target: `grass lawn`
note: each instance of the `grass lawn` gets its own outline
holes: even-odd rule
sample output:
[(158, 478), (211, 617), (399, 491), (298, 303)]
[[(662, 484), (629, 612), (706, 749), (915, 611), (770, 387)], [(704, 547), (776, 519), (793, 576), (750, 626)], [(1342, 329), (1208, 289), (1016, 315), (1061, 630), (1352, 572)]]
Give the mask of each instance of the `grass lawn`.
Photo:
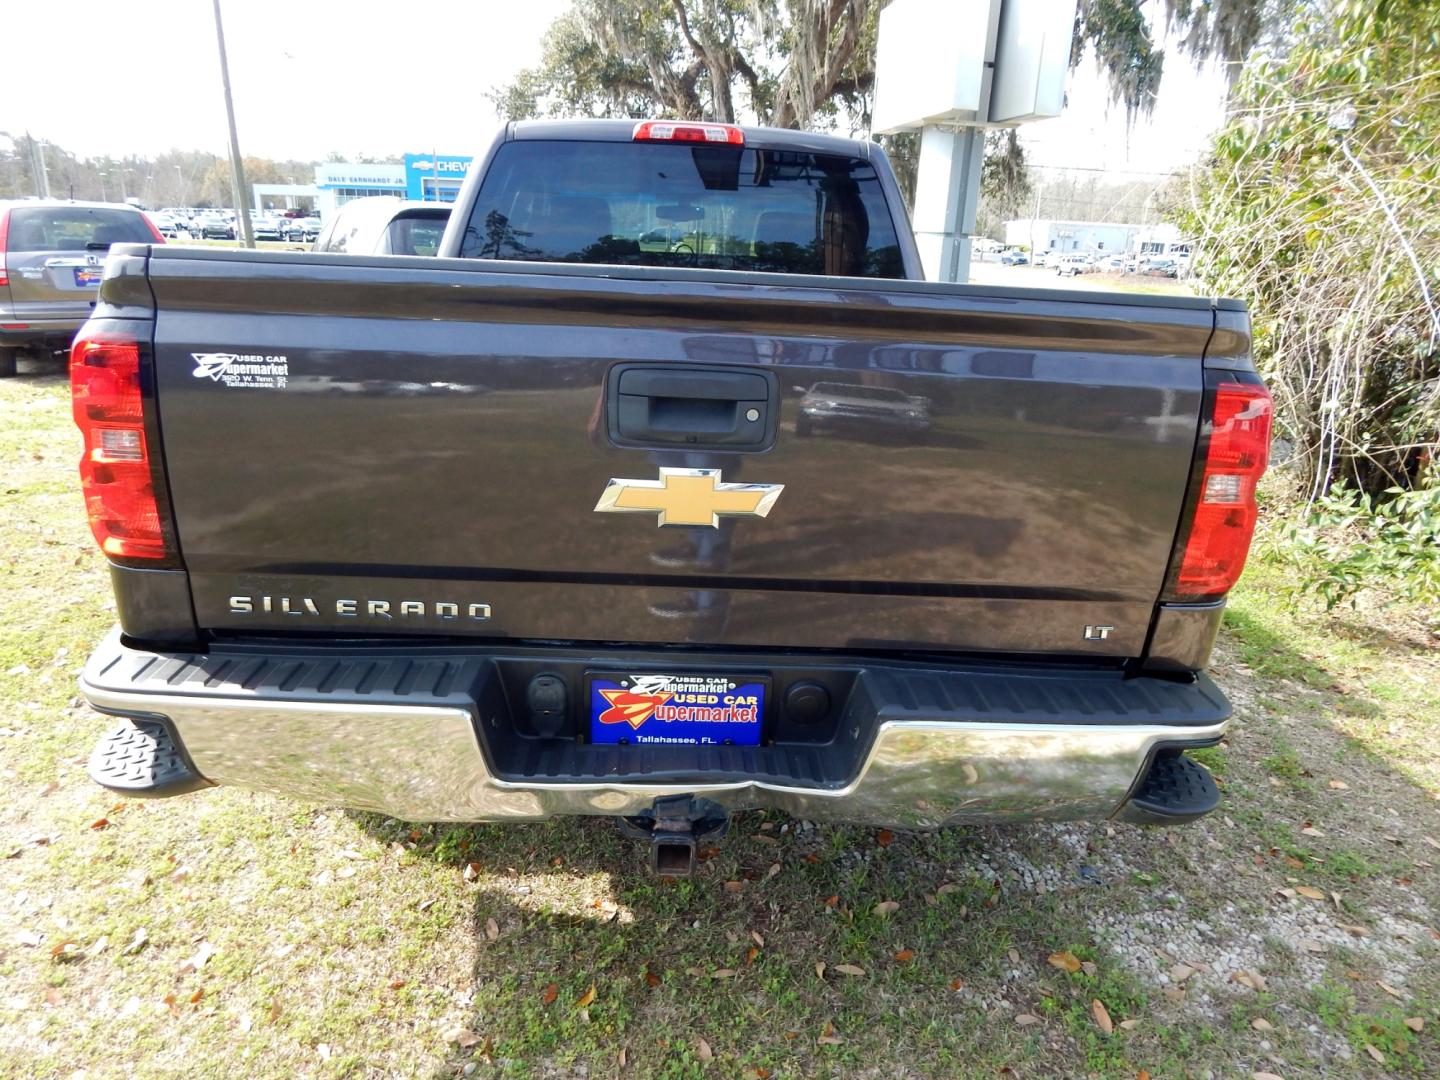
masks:
[(644, 873), (642, 850), (600, 819), (505, 827), (415, 825), (224, 788), (163, 802), (123, 802), (87, 781), (83, 761), (106, 722), (78, 702), (73, 679), (113, 617), (107, 575), (86, 528), (73, 474), (78, 447), (62, 378), (23, 370), (0, 384), (0, 456), (5, 472), (0, 573), (0, 784), (0, 1074), (26, 1077), (237, 1076), (809, 1077), (1102, 1076), (1433, 1076), (1440, 1072), (1440, 652), (1412, 614), (1394, 606), (1326, 616), (1290, 594), (1286, 580), (1261, 558), (1233, 599), (1215, 673), (1237, 706), (1227, 742), (1202, 755), (1227, 792), (1223, 808), (1199, 825), (1166, 832), (1095, 823), (892, 834), (745, 814), (692, 881), (664, 882)]

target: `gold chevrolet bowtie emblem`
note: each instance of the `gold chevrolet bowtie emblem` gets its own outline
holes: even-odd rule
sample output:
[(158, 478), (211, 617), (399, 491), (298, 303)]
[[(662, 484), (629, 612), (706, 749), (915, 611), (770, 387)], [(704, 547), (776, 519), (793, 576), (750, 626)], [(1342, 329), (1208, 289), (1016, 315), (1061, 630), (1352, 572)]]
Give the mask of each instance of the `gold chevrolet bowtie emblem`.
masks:
[(779, 497), (785, 485), (732, 483), (721, 483), (721, 470), (661, 467), (658, 481), (621, 479), (610, 479), (595, 508), (595, 512), (658, 513), (658, 526), (686, 525), (718, 527), (720, 515), (766, 517)]

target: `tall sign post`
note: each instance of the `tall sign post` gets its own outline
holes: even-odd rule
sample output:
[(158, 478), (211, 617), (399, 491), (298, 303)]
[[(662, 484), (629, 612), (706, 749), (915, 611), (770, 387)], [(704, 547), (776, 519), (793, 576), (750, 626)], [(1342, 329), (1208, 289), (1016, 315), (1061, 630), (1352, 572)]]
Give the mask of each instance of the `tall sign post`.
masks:
[(1077, 0), (894, 0), (880, 15), (872, 130), (877, 134), (919, 131), (920, 146), (913, 226), (927, 280), (961, 282), (968, 279), (987, 131), (1060, 115)]
[(221, 11), (220, 0), (213, 0), (214, 19), (228, 126), (235, 206), (237, 215), (237, 234), (246, 248), (255, 248), (251, 219), (248, 212), (244, 171), (234, 113)]

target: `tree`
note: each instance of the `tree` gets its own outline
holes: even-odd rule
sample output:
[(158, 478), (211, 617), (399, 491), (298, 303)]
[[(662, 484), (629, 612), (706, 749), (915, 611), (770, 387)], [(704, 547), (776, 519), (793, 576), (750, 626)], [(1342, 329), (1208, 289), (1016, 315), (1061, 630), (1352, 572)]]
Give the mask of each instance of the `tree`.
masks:
[[(855, 133), (869, 129), (879, 11), (889, 0), (579, 0), (547, 30), (540, 63), (489, 94), (502, 118), (541, 116), (661, 117), (732, 122), (746, 114), (773, 126), (809, 128), (842, 126)], [(1152, 109), (1164, 74), (1164, 54), (1153, 39), (1143, 0), (1080, 0), (1072, 40), (1071, 67), (1092, 55), (1109, 80), (1112, 96), (1131, 119)], [(1179, 50), (1197, 64), (1219, 60), (1238, 73), (1239, 64), (1266, 35), (1281, 44), (1295, 6), (1316, 0), (1165, 0), (1166, 27), (1177, 34)]]
[(501, 115), (509, 119), (538, 115), (620, 117), (650, 116), (735, 122), (744, 112), (770, 125), (792, 127), (832, 126), (842, 114), (847, 127), (856, 131), (868, 126), (878, 0), (579, 0), (546, 31), (540, 64), (490, 94)]
[(1313, 500), (1339, 479), (1367, 493), (1421, 486), (1435, 478), (1434, 460), (1440, 441), (1440, 179), (1440, 69), (1434, 62), (1434, 42), (1440, 39), (1440, 8), (1430, 0), (1328, 0), (1297, 21), (1293, 46), (1284, 56), (1258, 58), (1247, 67), (1235, 90), (1232, 118), (1216, 137), (1209, 160), (1196, 173), (1178, 221), (1198, 242), (1193, 268), (1209, 290), (1246, 299), (1251, 310), (1256, 361), (1274, 392), (1279, 429), (1294, 446), (1303, 495)]

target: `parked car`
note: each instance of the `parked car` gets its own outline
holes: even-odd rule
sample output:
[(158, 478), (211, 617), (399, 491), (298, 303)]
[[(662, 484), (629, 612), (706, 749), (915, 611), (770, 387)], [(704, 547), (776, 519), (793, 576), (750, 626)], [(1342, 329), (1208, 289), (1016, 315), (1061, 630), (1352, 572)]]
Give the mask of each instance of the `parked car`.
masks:
[(1055, 253), (1048, 250), (1033, 253), (1032, 260), (1032, 264), (1036, 267), (1048, 267), (1055, 257)]
[(450, 204), (406, 201), (388, 196), (376, 196), (352, 200), (343, 204), (315, 241), (313, 251), (353, 254), (376, 254), (435, 255), (450, 215)]
[(252, 235), (255, 240), (268, 240), (277, 241), (282, 239), (281, 224), (274, 218), (268, 215), (252, 217)]
[(999, 260), (1002, 265), (1026, 265), (1029, 261), (1028, 256), (1024, 252), (1012, 249), (1002, 253)]
[(1055, 263), (1057, 276), (1075, 276), (1090, 272), (1095, 268), (1089, 255), (1079, 254), (1068, 254), (1060, 257)]
[(200, 222), (200, 234), (203, 239), (224, 239), (233, 240), (237, 238), (237, 232), (234, 222), (216, 214), (202, 215)]
[(825, 381), (812, 385), (801, 399), (795, 427), (797, 435), (803, 436), (826, 430), (884, 434), (892, 430), (920, 433), (929, 427), (929, 400), (925, 397), (906, 393), (896, 388), (855, 382)]
[(319, 235), (323, 228), (323, 223), (319, 217), (308, 216), (290, 219), (285, 222), (282, 229), (283, 239), (290, 242), (313, 242)]
[(113, 243), (164, 243), (160, 229), (142, 212), (131, 205), (57, 200), (0, 201), (0, 376), (14, 375), (21, 350), (50, 351), (65, 349), (93, 308), (107, 252)]
[[(694, 872), (697, 844), (722, 834), (732, 811), (774, 807), (805, 818), (920, 829), (975, 822), (1094, 819), (1175, 825), (1214, 810), (1221, 792), (1188, 751), (1222, 739), (1231, 705), (1203, 671), (1256, 524), (1255, 484), (1266, 466), (1271, 404), (1253, 366), (1245, 306), (1223, 298), (1070, 291), (1062, 302), (1029, 289), (926, 282), (892, 171), (878, 145), (819, 133), (667, 121), (513, 121), (476, 160), (434, 261), (376, 256), (373, 230), (343, 256), (160, 247), (109, 260), (98, 311), (74, 342), (72, 390), (86, 451), (81, 476), (91, 528), (108, 557), (120, 628), (98, 645), (79, 682), (86, 700), (119, 720), (90, 756), (90, 776), (115, 791), (155, 798), (231, 783), (416, 821), (524, 821), (565, 813), (612, 816), (649, 841), (652, 868), (669, 875)], [(890, 427), (883, 451), (864, 438), (801, 439), (791, 425), (803, 399), (832, 412), (876, 383), (899, 396), (870, 422)], [(642, 249), (639, 205), (665, 208), (660, 220), (703, 221), (715, 253)]]
[(1174, 278), (1178, 276), (1179, 265), (1174, 258), (1158, 258), (1148, 260), (1141, 271), (1142, 275)]

